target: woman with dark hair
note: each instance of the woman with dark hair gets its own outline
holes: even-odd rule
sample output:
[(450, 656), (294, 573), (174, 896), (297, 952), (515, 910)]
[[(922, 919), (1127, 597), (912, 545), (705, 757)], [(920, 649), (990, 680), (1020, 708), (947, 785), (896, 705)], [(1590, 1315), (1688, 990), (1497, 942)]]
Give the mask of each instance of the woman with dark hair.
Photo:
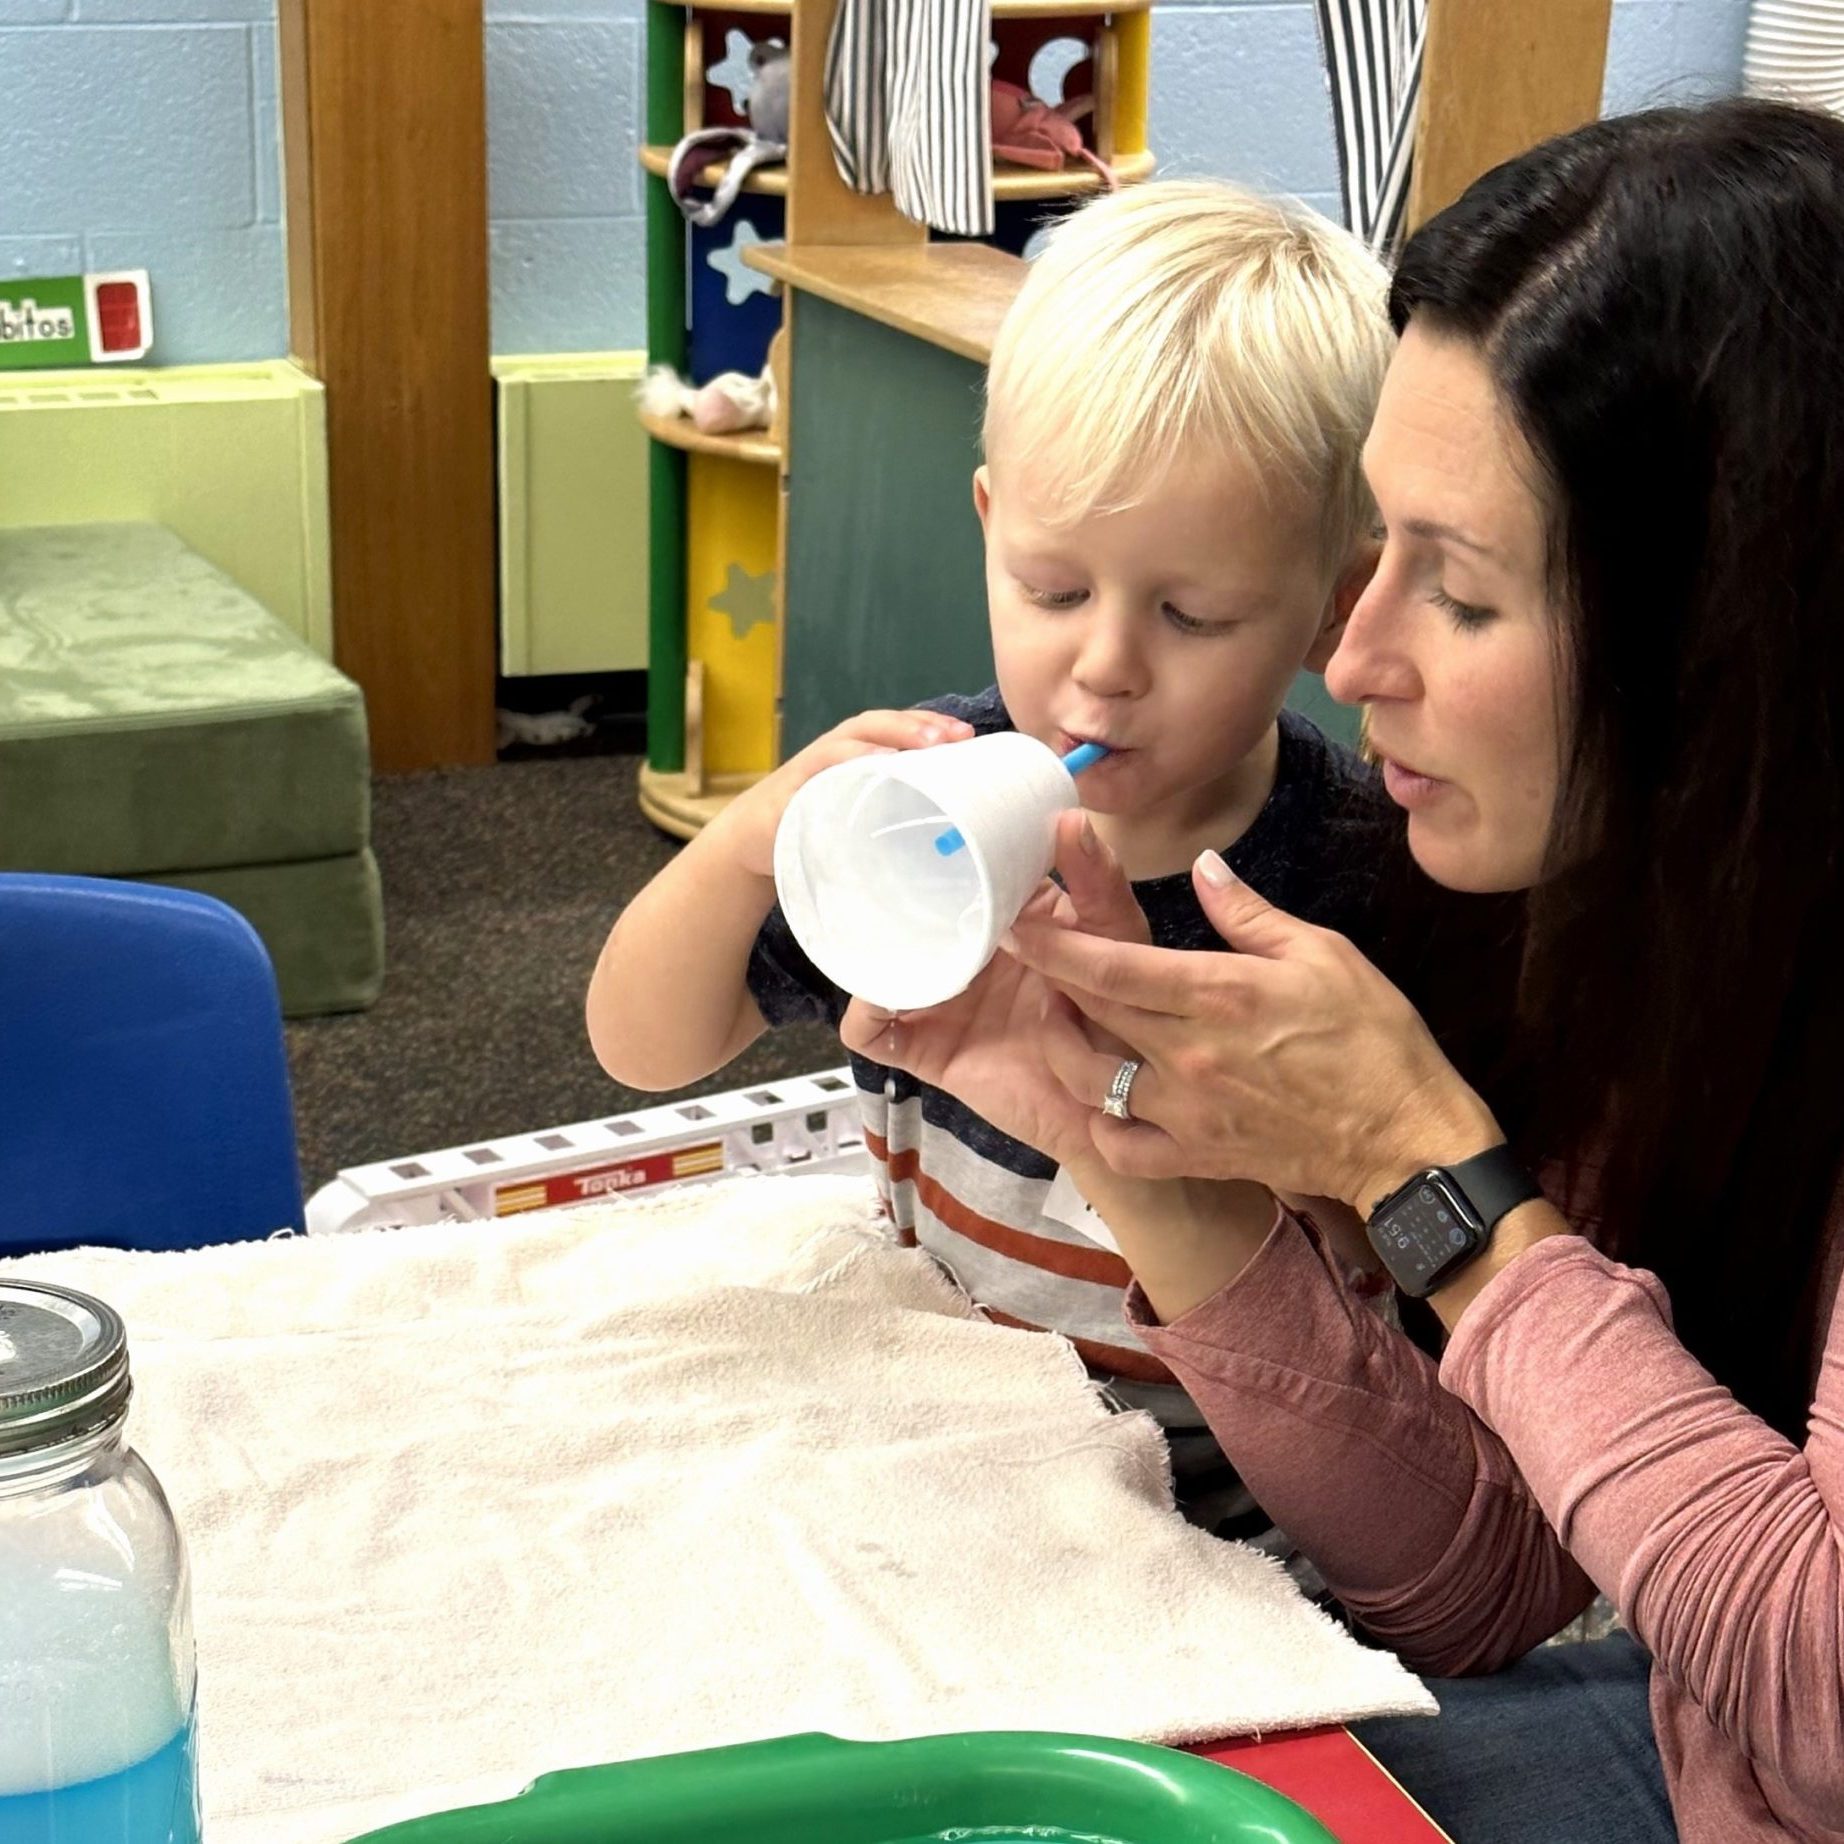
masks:
[[(1235, 955), (1152, 949), (1090, 847), (1063, 860), (1084, 925), (1019, 927), (1014, 958), (1059, 988), (1035, 1051), (970, 1046), (915, 1019), (903, 1039), (940, 1081), (1068, 1108), (1065, 1162), (1136, 1270), (1135, 1325), (1201, 1404), (1238, 1471), (1367, 1632), (1443, 1683), (1440, 1721), (1369, 1725), (1364, 1736), (1459, 1840), (1844, 1840), (1844, 1313), (1833, 1315), (1844, 1243), (1844, 626), (1844, 122), (1779, 105), (1735, 103), (1604, 121), (1490, 172), (1407, 245), (1391, 293), (1400, 342), (1365, 456), (1384, 531), (1378, 568), (1325, 675), (1335, 696), (1359, 705), (1419, 867), (1449, 891), (1515, 893), (1518, 980), (1503, 1056), (1461, 1074), (1402, 995), (1344, 940), (1272, 909), (1206, 853), (1197, 891)], [(1432, 1355), (1355, 1303), (1354, 1247), (1433, 1307)], [(1530, 1651), (1580, 1613), (1599, 1585), (1625, 1623), (1613, 1640)]]

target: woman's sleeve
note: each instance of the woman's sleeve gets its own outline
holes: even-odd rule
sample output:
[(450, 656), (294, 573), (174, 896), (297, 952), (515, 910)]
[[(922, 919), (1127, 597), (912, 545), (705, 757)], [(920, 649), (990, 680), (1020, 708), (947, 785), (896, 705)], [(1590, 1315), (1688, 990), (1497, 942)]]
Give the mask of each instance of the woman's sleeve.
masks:
[(1358, 1299), (1313, 1231), (1284, 1211), (1266, 1243), (1235, 1282), (1169, 1326), (1158, 1326), (1137, 1287), (1129, 1296), (1128, 1311), (1141, 1338), (1175, 1373), (1200, 1407), (1227, 1455), (1266, 1512), (1315, 1563), (1328, 1585), (1364, 1628), (1425, 1674), (1458, 1675), (1496, 1670), (1560, 1628), (1592, 1599), (1593, 1585), (1564, 1551), (1501, 1438), (1441, 1383), (1433, 1361)]
[(1576, 1236), (1542, 1242), (1495, 1277), (1464, 1316), (1442, 1361), (1441, 1377), (1510, 1447), (1551, 1523), (1677, 1686), (1764, 1773), (1776, 1779), (1813, 1833), (1844, 1833), (1844, 1315), (1834, 1311), (1803, 1450), (1748, 1412), (1699, 1365), (1673, 1333), (1665, 1291), (1654, 1276), (1613, 1263)]

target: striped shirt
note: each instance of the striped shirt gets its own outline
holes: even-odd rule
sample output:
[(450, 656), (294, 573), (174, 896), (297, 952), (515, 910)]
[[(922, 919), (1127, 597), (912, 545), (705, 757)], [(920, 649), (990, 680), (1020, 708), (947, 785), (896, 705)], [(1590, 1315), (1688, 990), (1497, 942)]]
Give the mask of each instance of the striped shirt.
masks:
[[(881, 1201), (901, 1239), (933, 1253), (995, 1322), (1055, 1331), (1070, 1339), (1096, 1378), (1124, 1405), (1149, 1411), (1167, 1431), (1180, 1506), (1204, 1527), (1279, 1548), (1278, 1536), (1243, 1491), (1191, 1399), (1128, 1325), (1122, 1308), (1131, 1273), (1120, 1256), (1044, 1212), (1057, 1169), (1052, 1159), (996, 1129), (952, 1096), (864, 1057), (850, 1058)], [(1391, 811), (1373, 773), (1291, 710), (1282, 712), (1275, 787), (1251, 826), (1224, 854), (1238, 874), (1273, 902), (1304, 919), (1338, 929), (1364, 947), (1377, 870), (1378, 821)], [(752, 953), (748, 978), (755, 1003), (770, 1025), (821, 1018), (838, 1025), (849, 999), (807, 960), (777, 907), (765, 922)], [(1140, 882), (1133, 887), (1159, 946), (1226, 951), (1197, 901), (1188, 872)], [(1012, 728), (996, 688), (974, 697), (945, 696), (925, 706), (966, 720), (980, 735)]]
[(1328, 67), (1335, 139), (1339, 156), (1347, 225), (1374, 250), (1387, 255), (1401, 241), (1411, 180), (1429, 0), (1317, 0), (1319, 27)]

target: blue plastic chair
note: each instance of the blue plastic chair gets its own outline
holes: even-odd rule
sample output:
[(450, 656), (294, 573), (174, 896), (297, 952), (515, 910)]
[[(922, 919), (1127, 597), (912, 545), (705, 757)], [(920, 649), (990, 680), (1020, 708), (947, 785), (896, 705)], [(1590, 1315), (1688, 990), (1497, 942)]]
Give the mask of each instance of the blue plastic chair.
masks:
[(165, 1250), (252, 1238), (303, 1225), (302, 1197), (277, 987), (266, 952), (251, 926), (229, 906), (197, 894), (118, 880), (0, 873), (0, 1255), (56, 1250), (83, 1245)]

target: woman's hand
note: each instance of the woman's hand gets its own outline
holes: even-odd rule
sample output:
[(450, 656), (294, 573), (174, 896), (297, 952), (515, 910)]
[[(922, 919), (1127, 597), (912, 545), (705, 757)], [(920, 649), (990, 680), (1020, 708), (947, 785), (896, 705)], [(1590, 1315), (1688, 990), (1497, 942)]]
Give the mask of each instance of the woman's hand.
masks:
[[(962, 995), (926, 1010), (891, 1015), (854, 998), (841, 1024), (841, 1037), (847, 1048), (907, 1073), (954, 1096), (990, 1123), (1061, 1164), (1094, 1156), (1089, 1107), (1065, 1089), (1046, 1062), (1043, 1025), (1054, 995), (1044, 981), (1008, 955), (998, 954)], [(1146, 943), (1151, 934), (1126, 881), (1083, 814), (1072, 812), (1060, 817), (1055, 864), (1064, 888), (1046, 883), (1019, 918), (1048, 929), (1086, 928), (1119, 942)]]
[(1074, 1002), (1047, 1015), (1044, 1050), (1072, 1098), (1097, 1109), (1127, 1045), (1143, 1065), (1131, 1090), (1131, 1122), (1090, 1115), (1094, 1145), (1114, 1171), (1144, 1177), (1254, 1178), (1276, 1191), (1337, 1197), (1362, 1212), (1427, 1165), (1456, 1162), (1503, 1140), (1490, 1111), (1452, 1067), (1407, 999), (1344, 938), (1277, 910), (1236, 878), (1213, 852), (1194, 867), (1194, 887), (1209, 919), (1236, 955), (1177, 951), (1104, 939), (1022, 917), (1009, 950), (1024, 968), (1055, 983)]
[(843, 1016), (839, 1034), (847, 1049), (907, 1073), (959, 1100), (992, 1125), (1061, 1164), (1080, 1154), (1093, 1155), (1086, 1110), (1052, 1074), (1042, 1048), (1042, 1023), (1049, 992), (1040, 978), (1004, 955), (996, 955), (964, 992), (938, 1006), (894, 1015), (854, 997)]

